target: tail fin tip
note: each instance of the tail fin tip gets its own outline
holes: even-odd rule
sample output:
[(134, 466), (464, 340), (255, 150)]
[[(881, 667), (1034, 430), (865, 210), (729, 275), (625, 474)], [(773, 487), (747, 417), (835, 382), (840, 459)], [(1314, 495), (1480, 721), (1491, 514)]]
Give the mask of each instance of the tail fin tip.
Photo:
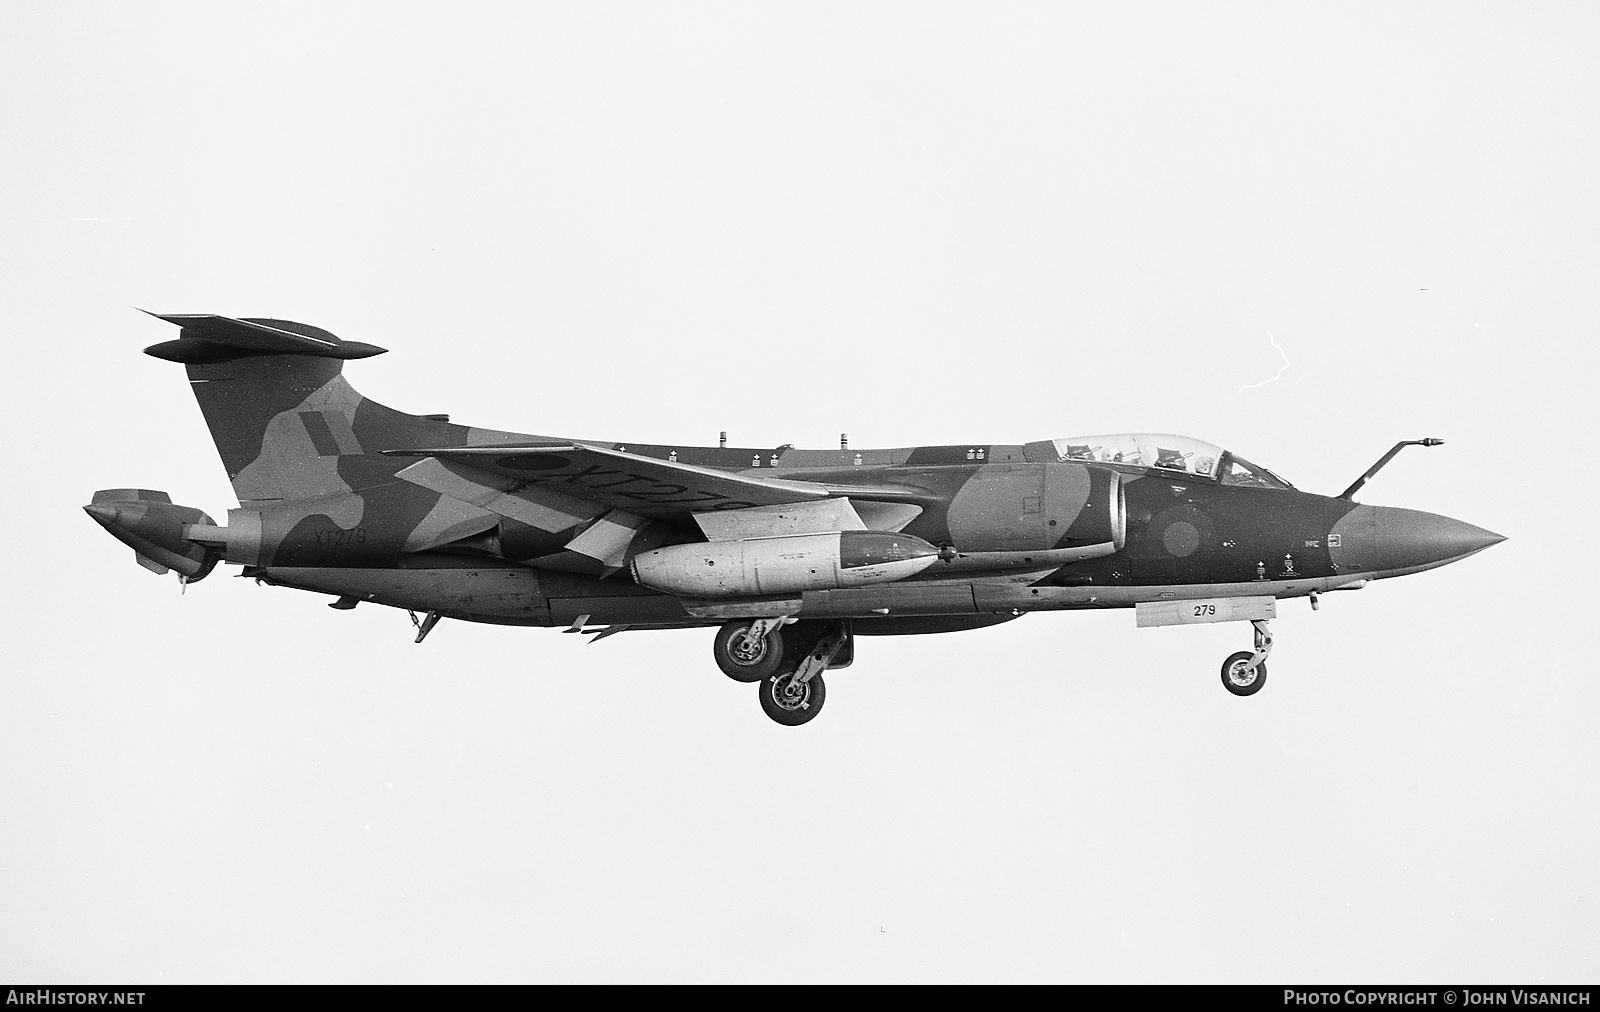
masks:
[(325, 330), (297, 322), (265, 318), (231, 318), (210, 314), (163, 314), (139, 310), (157, 318), (181, 327), (179, 338), (147, 347), (145, 353), (159, 359), (186, 364), (219, 362), (250, 355), (297, 355), (346, 360), (366, 358), (384, 353), (386, 349), (366, 343), (342, 340)]

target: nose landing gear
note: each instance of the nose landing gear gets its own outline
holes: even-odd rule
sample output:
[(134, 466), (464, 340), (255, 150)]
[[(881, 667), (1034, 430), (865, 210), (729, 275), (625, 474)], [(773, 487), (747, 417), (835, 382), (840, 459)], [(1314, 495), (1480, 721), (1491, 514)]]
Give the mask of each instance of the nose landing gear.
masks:
[(1253, 620), (1255, 651), (1233, 653), (1222, 664), (1221, 679), (1224, 686), (1229, 692), (1239, 696), (1253, 695), (1264, 687), (1267, 675), (1266, 659), (1271, 653), (1273, 638), (1266, 620)]

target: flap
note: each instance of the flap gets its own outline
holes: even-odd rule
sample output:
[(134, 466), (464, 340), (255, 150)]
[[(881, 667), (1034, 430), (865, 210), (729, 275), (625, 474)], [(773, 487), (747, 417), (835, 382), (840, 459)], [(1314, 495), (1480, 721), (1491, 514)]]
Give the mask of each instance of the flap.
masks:
[(427, 515), (412, 528), (405, 541), (402, 550), (408, 552), (426, 551), (451, 542), (481, 534), (497, 527), (501, 520), (500, 515), (448, 495), (442, 495)]
[(640, 531), (649, 521), (645, 518), (619, 510), (613, 510), (603, 516), (565, 546), (566, 551), (577, 553), (598, 561), (611, 570), (619, 569), (626, 563), (629, 551)]
[(709, 541), (730, 541), (754, 538), (864, 530), (868, 529), (848, 498), (836, 498), (802, 503), (757, 507), (746, 509), (695, 513), (693, 517)]
[(913, 503), (897, 502), (883, 502), (857, 499), (852, 501), (855, 510), (868, 530), (890, 532), (899, 532), (923, 512), (923, 507)]
[(550, 533), (560, 533), (606, 512), (605, 508), (595, 503), (538, 487), (524, 488), (518, 480), (475, 469), (449, 464), (430, 457), (397, 472), (397, 478), (482, 509), (499, 516), (504, 516)]
[(721, 541), (817, 533), (864, 530), (898, 532), (923, 512), (922, 507), (914, 504), (871, 501), (839, 497), (801, 503), (712, 512), (697, 512), (693, 517), (709, 541)]

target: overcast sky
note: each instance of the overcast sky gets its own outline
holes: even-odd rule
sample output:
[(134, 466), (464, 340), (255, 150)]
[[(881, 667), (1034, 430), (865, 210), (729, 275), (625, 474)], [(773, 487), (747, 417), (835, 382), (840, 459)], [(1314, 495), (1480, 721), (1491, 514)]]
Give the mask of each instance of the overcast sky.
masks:
[[(1600, 750), (1594, 603), (1600, 226), (1600, 10), (1589, 4), (61, 4), (0, 7), (0, 293), (6, 352), (5, 634), (0, 659), (0, 978), (35, 981), (1267, 981), (1592, 982), (1600, 972)], [(181, 596), (78, 510), (97, 488), (147, 486), (220, 518), (235, 501), (179, 367), (139, 354), (175, 331), (133, 309), (297, 319), (392, 351), (346, 368), (358, 390), (396, 408), (517, 431), (628, 441), (820, 446), (1028, 440), (1139, 428), (1221, 442), (1308, 490), (1336, 494), (1398, 438), (1443, 437), (1444, 448), (1407, 450), (1364, 490), (1363, 501), (1443, 512), (1510, 538), (1450, 568), (1280, 608), (1269, 686), (1246, 700), (1223, 691), (1217, 667), (1250, 639), (1242, 624), (1136, 631), (1132, 613), (1037, 615), (985, 632), (863, 642), (812, 725), (781, 729), (712, 664), (709, 630), (625, 634), (594, 645), (550, 631), (443, 623), (421, 647), (398, 610), (329, 611), (323, 597), (234, 580), (229, 566)]]

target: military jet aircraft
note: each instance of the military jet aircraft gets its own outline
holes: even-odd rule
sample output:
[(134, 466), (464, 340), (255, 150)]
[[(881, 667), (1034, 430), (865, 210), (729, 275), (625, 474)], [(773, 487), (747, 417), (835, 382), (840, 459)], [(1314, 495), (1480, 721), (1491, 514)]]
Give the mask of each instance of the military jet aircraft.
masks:
[(193, 583), (224, 561), (265, 583), (333, 595), (335, 610), (370, 602), (410, 611), (419, 644), (441, 619), (552, 627), (602, 638), (627, 630), (715, 627), (714, 661), (731, 679), (758, 684), (761, 707), (772, 720), (791, 727), (813, 719), (825, 703), (824, 672), (852, 663), (855, 637), (949, 632), (996, 625), (1036, 611), (1134, 608), (1138, 626), (1248, 621), (1254, 646), (1224, 660), (1220, 680), (1234, 695), (1249, 696), (1264, 686), (1277, 600), (1351, 589), (1456, 562), (1504, 538), (1445, 516), (1354, 502), (1363, 484), (1406, 445), (1438, 445), (1438, 439), (1402, 441), (1337, 497), (1302, 492), (1267, 469), (1218, 446), (1184, 436), (1143, 433), (889, 449), (812, 449), (623, 443), (493, 431), (453, 423), (444, 415), (408, 415), (363, 398), (342, 377), (343, 363), (385, 351), (288, 320), (164, 314), (180, 335), (145, 352), (183, 365), (240, 503), (224, 524), (155, 490), (97, 491), (86, 511), (153, 570)]

